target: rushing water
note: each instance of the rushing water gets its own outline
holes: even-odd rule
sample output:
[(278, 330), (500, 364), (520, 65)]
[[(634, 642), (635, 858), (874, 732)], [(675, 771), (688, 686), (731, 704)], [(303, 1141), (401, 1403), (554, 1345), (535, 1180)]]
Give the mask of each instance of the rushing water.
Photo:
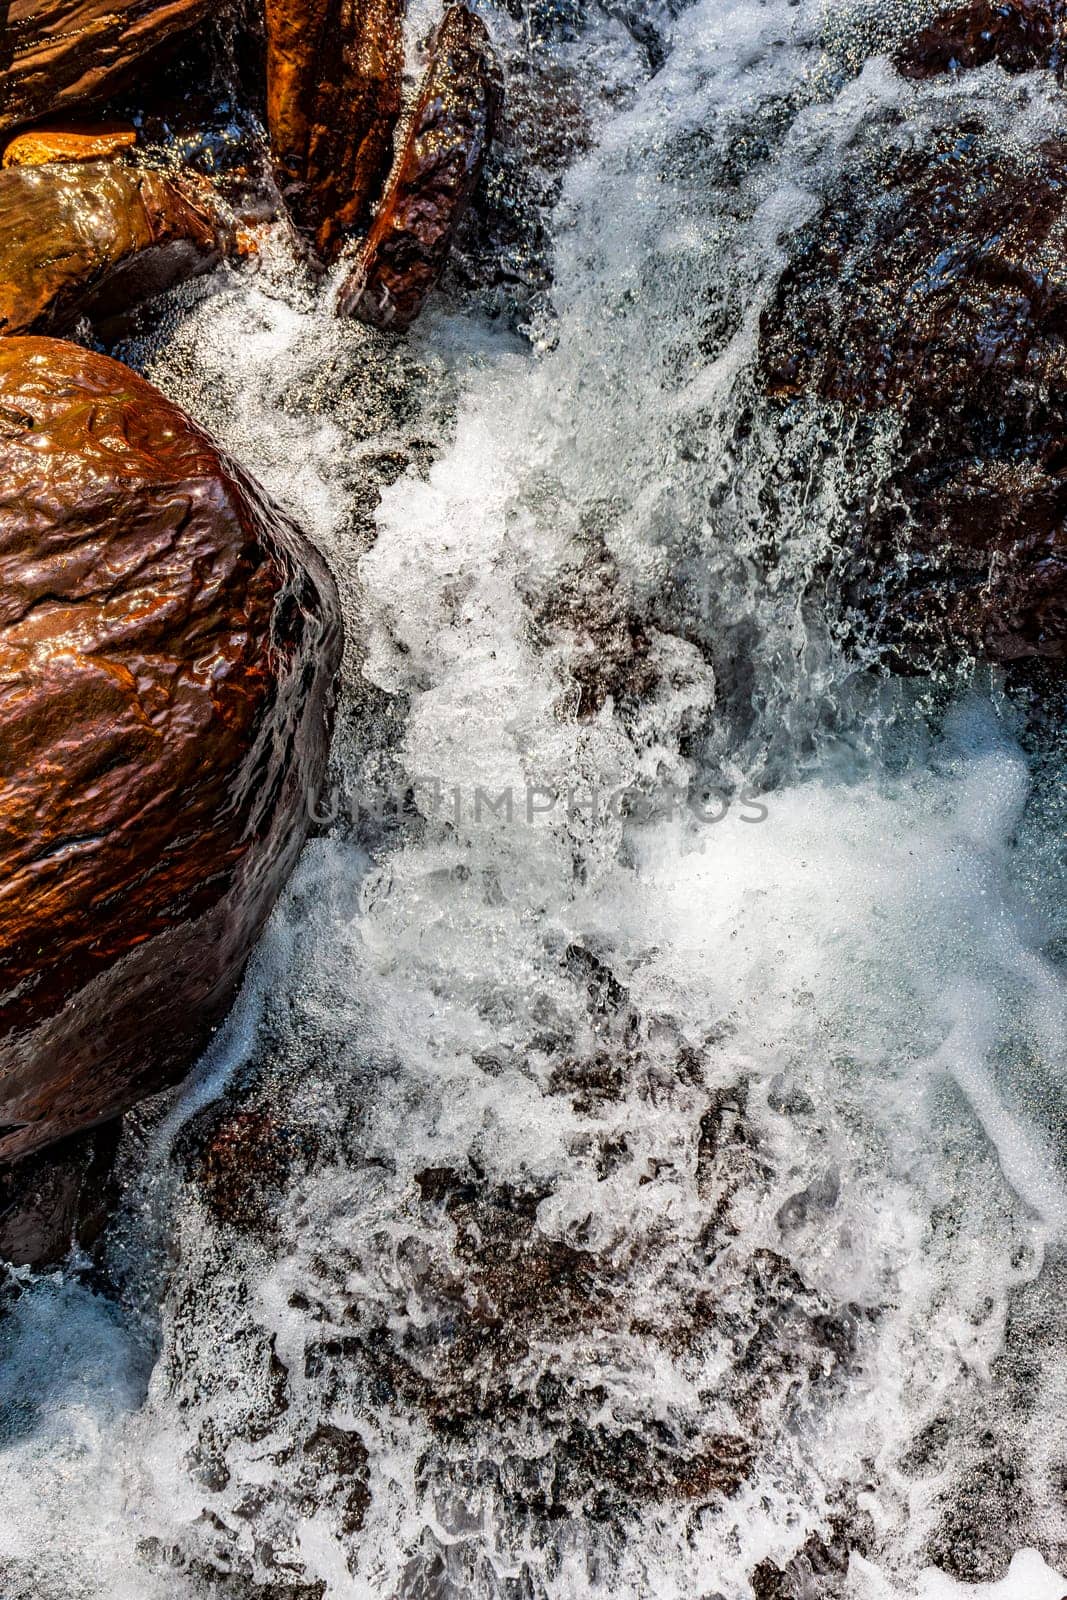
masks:
[[(275, 241), (257, 278), (220, 277), (127, 354), (215, 431), (300, 520), (329, 556), (345, 596), (349, 643), (329, 797), (320, 824), (217, 1045), (181, 1096), (134, 1121), (123, 1156), (128, 1195), (99, 1265), (10, 1280), (3, 1338), (0, 1566), (3, 1599), (327, 1596), (329, 1600), (744, 1599), (1062, 1600), (1067, 1549), (1063, 1249), (1066, 1220), (1062, 816), (1055, 767), (993, 675), (901, 684), (866, 669), (834, 606), (832, 549), (893, 439), (865, 438), (826, 406), (781, 420), (754, 384), (755, 326), (798, 229), (857, 144), (970, 119), (1023, 143), (1051, 116), (1046, 83), (987, 70), (958, 86), (904, 86), (881, 55), (904, 14), (709, 0), (688, 10), (494, 17), (526, 123), (493, 178), (519, 215), (509, 243), (510, 288), (461, 287), (404, 343), (339, 323)], [(265, 1116), (288, 1155), (240, 1225), (218, 1220), (197, 1177), (198, 1133), (218, 1097)]]

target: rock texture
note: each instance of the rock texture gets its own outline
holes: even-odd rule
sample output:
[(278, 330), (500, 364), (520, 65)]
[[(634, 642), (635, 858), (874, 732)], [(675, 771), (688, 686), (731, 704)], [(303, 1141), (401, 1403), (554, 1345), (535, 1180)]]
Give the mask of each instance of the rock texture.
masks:
[(122, 1122), (116, 1119), (105, 1126), (76, 1135), (0, 1171), (0, 1260), (41, 1268), (60, 1265), (75, 1247), (87, 1252), (94, 1248), (105, 1226), (119, 1190), (114, 1169)]
[(896, 63), (903, 76), (921, 80), (949, 72), (963, 71), (997, 61), (1006, 72), (1015, 73), (1050, 67), (1063, 77), (1066, 13), (1062, 0), (969, 0), (965, 4), (948, 9), (898, 51)]
[(72, 345), (40, 339), (0, 339), (0, 1007), (0, 1162), (105, 1119), (184, 1073), (230, 1005), (247, 956), (302, 845), (326, 759), (332, 682), (341, 654), (338, 604), (330, 575), (290, 522), (174, 405), (119, 363)]
[(63, 332), (82, 316), (98, 323), (119, 315), (186, 279), (210, 269), (233, 244), (232, 233), (212, 201), (210, 189), (199, 180), (167, 178), (156, 172), (141, 172), (116, 162), (95, 162), (88, 166), (60, 164), (0, 170), (0, 333)]
[(184, 32), (202, 22), (212, 11), (206, 0), (74, 0), (8, 0), (0, 14), (0, 132), (107, 97), (136, 76), (148, 60), (165, 49)]
[(54, 162), (77, 162), (118, 156), (136, 144), (137, 134), (132, 124), (112, 122), (93, 125), (72, 123), (43, 126), (15, 135), (3, 148), (2, 167), (36, 166)]
[(491, 139), (502, 93), (499, 73), (484, 25), (463, 6), (452, 6), (434, 38), (428, 70), (422, 84), (407, 137), (374, 222), (351, 275), (341, 289), (338, 310), (377, 327), (406, 329), (418, 314), (441, 273), (457, 225), (469, 201)]
[[(894, 410), (900, 417), (901, 445), (898, 463), (859, 536), (857, 556), (870, 564), (860, 588), (887, 608), (904, 663), (922, 664), (961, 643), (995, 662), (1067, 656), (1067, 141), (1051, 140), (1026, 159), (989, 148), (977, 134), (965, 133), (953, 142), (911, 156), (873, 178), (845, 182), (807, 236), (762, 320), (760, 355), (765, 387), (780, 398), (809, 394), (864, 411)], [(883, 189), (876, 204), (868, 198), (876, 181)]]
[(296, 223), (310, 235), (322, 260), (333, 260), (351, 230), (365, 227), (391, 161), (393, 130), (401, 108), (403, 0), (373, 0), (362, 6), (351, 0), (267, 0), (268, 76), (268, 120), (272, 152), (282, 193)]

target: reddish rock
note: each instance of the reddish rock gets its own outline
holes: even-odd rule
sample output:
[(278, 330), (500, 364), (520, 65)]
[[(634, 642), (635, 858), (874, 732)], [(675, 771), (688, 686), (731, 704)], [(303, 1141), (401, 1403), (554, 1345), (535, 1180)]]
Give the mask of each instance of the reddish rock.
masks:
[(485, 27), (465, 6), (450, 7), (432, 44), (429, 68), (421, 86), (408, 134), (372, 227), (353, 270), (340, 292), (338, 310), (375, 326), (403, 330), (414, 320), (443, 270), (455, 229), (470, 199), (490, 142), (502, 95), (499, 73)]
[(170, 179), (157, 172), (135, 170), (118, 162), (102, 161), (87, 166), (60, 164), (11, 168), (0, 172), (0, 333), (62, 332), (84, 315), (96, 323), (126, 312), (182, 280), (211, 269), (232, 244), (232, 233), (214, 204), (209, 187), (197, 179)]
[(41, 165), (54, 162), (84, 161), (118, 156), (136, 144), (136, 131), (130, 123), (113, 122), (93, 125), (74, 123), (40, 126), (14, 136), (3, 148), (2, 167)]
[(107, 97), (144, 71), (145, 64), (211, 13), (208, 0), (83, 0), (9, 0), (1, 12), (3, 36), (0, 40), (0, 132)]
[(190, 1174), (203, 1201), (216, 1220), (244, 1231), (266, 1234), (272, 1230), (281, 1195), (295, 1165), (303, 1161), (307, 1152), (299, 1135), (266, 1110), (236, 1110), (223, 1101), (209, 1108), (189, 1134), (195, 1150), (188, 1163)]
[(41, 339), (0, 339), (0, 1016), (0, 1160), (11, 1159), (111, 1116), (185, 1072), (232, 1001), (245, 961), (301, 848), (326, 759), (332, 681), (341, 655), (338, 604), (330, 574), (296, 529), (179, 409), (121, 364), (70, 344)]
[(310, 235), (322, 260), (333, 260), (348, 234), (367, 225), (371, 208), (389, 169), (394, 127), (401, 108), (404, 0), (375, 0), (360, 6), (353, 0), (266, 0), (267, 30), (268, 121), (272, 151), (280, 187), (295, 222)]
[(931, 24), (900, 48), (895, 60), (899, 71), (908, 78), (922, 79), (981, 66), (996, 61), (1010, 74), (1050, 67), (1063, 77), (1065, 10), (1062, 0), (970, 0), (937, 16)]
[(900, 645), (900, 661), (918, 664), (961, 643), (990, 659), (1067, 658), (1067, 141), (1050, 141), (1026, 160), (988, 149), (969, 133), (950, 146), (931, 148), (862, 183), (846, 181), (801, 245), (761, 323), (760, 362), (766, 389), (782, 398), (807, 393), (863, 411), (895, 410), (901, 419), (900, 456), (876, 508), (859, 532), (856, 558), (869, 569), (857, 584), (870, 603), (884, 607)]

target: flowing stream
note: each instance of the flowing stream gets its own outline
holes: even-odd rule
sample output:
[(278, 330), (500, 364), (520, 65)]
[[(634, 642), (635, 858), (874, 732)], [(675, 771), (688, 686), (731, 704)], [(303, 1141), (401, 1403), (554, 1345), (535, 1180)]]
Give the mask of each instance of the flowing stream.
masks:
[[(754, 378), (758, 317), (820, 195), (858, 145), (976, 121), (1006, 141), (1035, 142), (1051, 114), (1052, 81), (986, 69), (949, 84), (905, 85), (884, 53), (912, 17), (902, 8), (706, 0), (687, 9), (490, 14), (523, 117), (492, 178), (518, 214), (501, 285), (487, 288), (473, 232), (466, 268), (406, 342), (340, 322), (276, 237), (255, 276), (222, 273), (176, 302), (163, 328), (121, 352), (215, 432), (325, 550), (341, 585), (349, 640), (330, 781), (313, 837), (217, 1043), (182, 1093), (130, 1120), (122, 1155), (126, 1197), (98, 1263), (9, 1276), (1, 1321), (0, 1590), (4, 1600), (572, 1600), (593, 1595), (647, 1600), (1060, 1600), (1067, 1591), (1067, 1353), (1062, 1316), (1067, 1195), (1062, 755), (1037, 739), (995, 673), (962, 667), (952, 681), (896, 680), (870, 668), (834, 601), (834, 549), (893, 446), (888, 423), (865, 436), (829, 405), (774, 410)], [(195, 1151), (220, 1102), (283, 1152), (278, 1163), (240, 1168), (252, 1196), (236, 1222), (206, 1201)]]

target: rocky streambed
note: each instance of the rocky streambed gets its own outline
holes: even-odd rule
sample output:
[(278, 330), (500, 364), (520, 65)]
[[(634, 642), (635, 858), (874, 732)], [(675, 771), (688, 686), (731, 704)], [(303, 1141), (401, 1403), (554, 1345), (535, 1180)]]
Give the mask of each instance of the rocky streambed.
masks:
[(0, 67), (0, 455), (2, 814), (2, 1292), (0, 1593), (7, 1597), (676, 1597), (680, 1600), (1062, 1600), (1065, 1564), (1062, 676), (1060, 10), (731, 4), (423, 10), (268, 5), (264, 17), (142, 5), (75, 17), (38, 1), (13, 8)]

